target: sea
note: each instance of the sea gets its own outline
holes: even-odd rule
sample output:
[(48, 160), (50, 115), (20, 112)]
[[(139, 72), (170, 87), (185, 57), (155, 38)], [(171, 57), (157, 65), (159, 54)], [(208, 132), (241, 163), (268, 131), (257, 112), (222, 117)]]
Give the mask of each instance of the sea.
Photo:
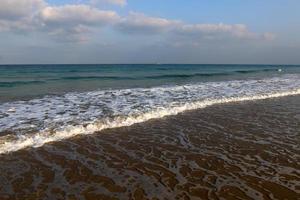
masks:
[(0, 154), (10, 153), (29, 147), (39, 147), (47, 143), (63, 140), (79, 135), (87, 135), (101, 130), (133, 125), (153, 119), (157, 119), (187, 111), (202, 108), (213, 105), (234, 102), (251, 101), (300, 94), (300, 66), (276, 65), (193, 65), (157, 64), (111, 65), (0, 65)]

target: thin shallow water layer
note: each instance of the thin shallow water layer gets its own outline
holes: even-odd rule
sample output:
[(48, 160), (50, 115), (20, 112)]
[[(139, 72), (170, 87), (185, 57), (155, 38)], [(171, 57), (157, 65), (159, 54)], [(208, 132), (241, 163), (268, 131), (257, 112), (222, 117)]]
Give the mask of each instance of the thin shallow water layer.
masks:
[(0, 199), (173, 199), (300, 199), (300, 96), (294, 96), (267, 100), (216, 105), (203, 109), (187, 112), (174, 116), (153, 120), (128, 127), (106, 130), (95, 134), (74, 138), (60, 142), (54, 142), (39, 148), (23, 150), (0, 156)]

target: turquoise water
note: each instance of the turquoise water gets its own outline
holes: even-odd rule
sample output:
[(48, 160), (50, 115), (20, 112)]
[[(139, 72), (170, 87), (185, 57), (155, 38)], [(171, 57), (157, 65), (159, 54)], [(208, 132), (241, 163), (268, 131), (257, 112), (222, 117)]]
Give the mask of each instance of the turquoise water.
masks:
[(38, 147), (46, 143), (66, 139), (78, 135), (92, 134), (103, 129), (120, 127), (177, 114), (189, 110), (198, 109), (217, 104), (232, 102), (252, 101), (260, 99), (274, 98), (300, 94), (300, 66), (234, 65), (47, 65), (41, 66), (35, 65), (33, 66), (0, 66), (0, 154), (19, 150), (28, 147)]
[[(164, 85), (174, 85), (199, 82), (248, 79), (252, 79), (264, 77), (269, 77), (283, 74), (294, 73), (300, 73), (300, 66), (283, 66), (261, 65), (12, 65), (6, 66), (2, 65), (0, 68), (0, 102), (29, 99), (40, 97), (47, 95), (55, 95), (64, 94), (68, 92), (80, 92), (107, 89), (133, 88), (140, 87), (150, 87)], [(277, 69), (282, 69), (281, 73)]]

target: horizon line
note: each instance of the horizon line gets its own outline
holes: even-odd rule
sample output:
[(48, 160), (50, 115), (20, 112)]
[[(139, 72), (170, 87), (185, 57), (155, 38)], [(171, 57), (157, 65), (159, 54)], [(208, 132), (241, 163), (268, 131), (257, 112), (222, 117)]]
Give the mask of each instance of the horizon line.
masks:
[(251, 64), (247, 63), (243, 64), (244, 63), (236, 63), (232, 64), (228, 63), (217, 63), (219, 64), (213, 63), (79, 63), (55, 63), (33, 63), (35, 64), (27, 63), (22, 64), (18, 63), (14, 64), (8, 63), (10, 64), (0, 64), (0, 66), (20, 66), (39, 65), (270, 65), (275, 66), (275, 65), (294, 66), (300, 66), (300, 64), (263, 64), (255, 63)]

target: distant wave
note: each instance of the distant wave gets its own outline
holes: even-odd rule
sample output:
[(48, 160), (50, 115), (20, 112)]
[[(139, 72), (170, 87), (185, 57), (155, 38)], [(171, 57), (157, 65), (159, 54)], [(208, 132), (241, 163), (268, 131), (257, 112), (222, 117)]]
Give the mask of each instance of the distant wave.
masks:
[[(300, 74), (294, 74), (256, 80), (238, 80), (215, 82), (207, 82), (192, 84), (146, 88), (137, 88), (113, 90), (106, 90), (78, 93), (68, 93), (61, 96), (48, 96), (38, 99), (34, 99), (27, 101), (19, 101), (0, 104), (0, 154), (16, 151), (28, 147), (39, 147), (46, 143), (69, 138), (78, 135), (83, 135), (90, 134), (105, 129), (126, 126), (146, 121), (150, 119), (159, 118), (170, 115), (175, 115), (184, 111), (202, 108), (212, 105), (233, 102), (257, 100), (287, 96), (300, 94)], [(11, 134), (1, 134), (6, 132)]]
[(158, 79), (177, 78), (188, 78), (200, 76), (206, 77), (217, 76), (226, 75), (230, 75), (230, 73), (198, 73), (194, 74), (174, 74), (158, 75), (148, 76), (134, 77), (116, 76), (77, 76), (63, 77), (59, 79), (64, 80), (105, 80), (133, 80), (152, 79)]
[(173, 78), (184, 78), (201, 77), (206, 77), (219, 76), (230, 75), (230, 73), (197, 73), (193, 74), (171, 74), (152, 76), (146, 76), (145, 78), (152, 79), (156, 79)]
[[(91, 80), (135, 80), (152, 79), (156, 80), (157, 79), (185, 79), (201, 77), (207, 77), (224, 76), (228, 76), (236, 74), (246, 74), (264, 72), (275, 72), (279, 70), (275, 68), (271, 68), (273, 69), (268, 69), (246, 70), (240, 70), (225, 72), (214, 72), (200, 73), (182, 74), (177, 74), (171, 71), (173, 73), (160, 75), (138, 76), (96, 76), (98, 75), (92, 76), (80, 76), (72, 75), (72, 72), (79, 72), (79, 70), (71, 70), (71, 76), (66, 76), (51, 78), (46, 78), (45, 80), (41, 81), (29, 80), (31, 81), (10, 81), (12, 82), (6, 81), (8, 82), (1, 81), (0, 83), (0, 87), (14, 87), (23, 85), (36, 84), (41, 84), (54, 81), (68, 81)], [(34, 71), (30, 73), (34, 73), (47, 72), (49, 71), (44, 71), (34, 72)], [(21, 73), (25, 73), (27, 72), (23, 72)]]
[(13, 81), (11, 82), (0, 82), (0, 87), (12, 87), (21, 85), (36, 84), (42, 84), (46, 82), (44, 81)]
[(261, 69), (257, 70), (239, 70), (227, 72), (211, 73), (204, 73), (184, 74), (173, 74), (157, 75), (143, 76), (139, 77), (121, 76), (67, 76), (58, 78), (52, 80), (131, 80), (150, 79), (159, 79), (178, 78), (184, 78), (201, 77), (205, 77), (222, 76), (231, 75), (235, 73), (247, 74), (248, 73), (255, 73), (264, 72), (277, 71), (277, 69)]
[(68, 76), (66, 77), (62, 77), (59, 79), (64, 80), (87, 80), (91, 79), (98, 80), (130, 80), (135, 79), (131, 77), (115, 76)]
[(277, 71), (277, 69), (263, 69), (259, 70), (239, 70), (227, 72), (217, 73), (203, 73), (185, 74), (171, 74), (159, 75), (147, 76), (143, 78), (153, 79), (157, 79), (174, 78), (185, 78), (202, 77), (206, 77), (221, 76), (225, 76), (232, 75), (236, 73), (241, 74), (248, 74), (253, 73), (266, 72)]
[(274, 72), (279, 70), (277, 69), (261, 69), (257, 70), (237, 70), (233, 72), (245, 74), (250, 73), (254, 73), (265, 72), (269, 72), (273, 71)]

